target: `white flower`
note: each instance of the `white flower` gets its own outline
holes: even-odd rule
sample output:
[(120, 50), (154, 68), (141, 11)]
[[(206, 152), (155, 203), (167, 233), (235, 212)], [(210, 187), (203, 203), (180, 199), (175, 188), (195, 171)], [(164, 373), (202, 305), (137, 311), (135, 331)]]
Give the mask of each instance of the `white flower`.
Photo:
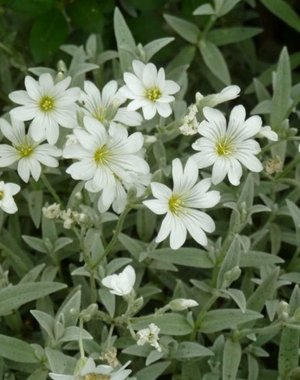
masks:
[(142, 107), (144, 118), (147, 120), (151, 119), (155, 116), (156, 112), (163, 117), (167, 117), (171, 115), (172, 111), (170, 104), (168, 104), (174, 100), (173, 94), (177, 93), (180, 89), (179, 85), (175, 82), (171, 80), (165, 80), (165, 72), (163, 68), (157, 69), (155, 65), (151, 63), (145, 64), (135, 59), (132, 63), (134, 74), (128, 72), (124, 73), (124, 80), (126, 84), (125, 86), (121, 88), (121, 94), (127, 98), (132, 100), (128, 105), (128, 110), (134, 111)]
[(220, 93), (208, 95), (204, 97), (203, 96), (202, 94), (198, 93), (196, 95), (196, 102), (200, 102), (203, 98), (204, 100), (206, 105), (211, 106), (209, 107), (214, 107), (219, 104), (222, 103), (232, 100), (238, 97), (240, 92), (240, 87), (236, 85), (232, 85), (225, 87)]
[(40, 144), (34, 141), (30, 135), (30, 134), (25, 135), (25, 127), (23, 122), (12, 119), (12, 126), (4, 119), (0, 119), (0, 126), (3, 134), (8, 140), (12, 142), (12, 146), (5, 144), (0, 144), (0, 167), (7, 167), (18, 161), (17, 170), (19, 175), (24, 182), (28, 182), (31, 174), (35, 181), (38, 181), (41, 174), (41, 163), (49, 167), (58, 167), (59, 163), (55, 157), (61, 156), (61, 151), (55, 146), (47, 144)]
[(127, 265), (123, 271), (117, 275), (117, 274), (110, 275), (103, 278), (102, 283), (105, 287), (110, 288), (110, 293), (120, 296), (124, 296), (130, 294), (133, 289), (134, 284), (135, 282), (136, 276), (134, 268), (130, 265)]
[(170, 301), (169, 305), (171, 310), (174, 311), (181, 311), (186, 310), (186, 309), (191, 307), (195, 307), (199, 305), (195, 300), (191, 299), (187, 299), (179, 298), (180, 299), (175, 299), (171, 301)]
[(60, 205), (56, 203), (54, 203), (46, 207), (43, 207), (42, 210), (44, 217), (50, 219), (56, 219), (60, 217), (62, 212), (60, 208)]
[(159, 334), (160, 330), (158, 326), (153, 323), (151, 323), (148, 328), (142, 329), (138, 331), (136, 335), (137, 335), (138, 339), (137, 341), (137, 345), (142, 346), (146, 343), (147, 343), (154, 347), (157, 351), (161, 352), (161, 348), (158, 342), (159, 338)]
[(257, 136), (260, 137), (264, 137), (271, 141), (278, 141), (278, 136), (276, 132), (272, 130), (270, 126), (264, 126), (266, 127), (261, 127), (261, 129), (259, 131)]
[(14, 102), (21, 105), (9, 111), (13, 117), (19, 120), (24, 121), (32, 120), (30, 127), (30, 131), (32, 138), (36, 141), (40, 141), (46, 138), (51, 146), (57, 142), (59, 135), (59, 125), (68, 128), (73, 128), (76, 124), (76, 107), (75, 102), (79, 99), (80, 92), (80, 88), (73, 88), (67, 89), (71, 81), (71, 77), (68, 77), (55, 84), (50, 74), (46, 73), (41, 75), (37, 81), (30, 76), (25, 76), (25, 86), (27, 91), (15, 91), (9, 94), (9, 98)]
[(217, 184), (221, 182), (227, 174), (231, 184), (235, 185), (239, 185), (242, 174), (242, 165), (254, 172), (260, 172), (263, 168), (261, 162), (255, 157), (261, 150), (259, 145), (252, 137), (256, 135), (261, 129), (262, 119), (258, 116), (253, 116), (245, 120), (245, 108), (241, 105), (233, 108), (230, 115), (228, 127), (226, 127), (226, 120), (222, 113), (218, 110), (208, 107), (204, 107), (203, 114), (207, 120), (202, 121), (199, 126), (198, 131), (200, 135), (205, 136), (200, 138), (192, 145), (193, 149), (200, 151), (200, 152), (192, 156), (197, 162), (199, 168), (204, 168), (213, 165), (212, 172), (212, 183)]
[(129, 369), (125, 369), (130, 362), (126, 363), (125, 365), (120, 368), (116, 370), (111, 367), (112, 366), (106, 365), (99, 365), (97, 366), (92, 358), (88, 358), (86, 363), (80, 370), (79, 374), (75, 375), (65, 375), (61, 374), (49, 373), (50, 378), (54, 380), (124, 380), (128, 377), (131, 372)]
[(136, 179), (149, 174), (149, 166), (142, 157), (143, 135), (139, 132), (135, 132), (129, 136), (125, 127), (112, 123), (107, 131), (105, 127), (98, 121), (90, 117), (86, 116), (84, 120), (85, 129), (75, 129), (74, 133), (79, 143), (66, 146), (63, 154), (65, 158), (69, 158), (78, 159), (79, 161), (71, 165), (67, 170), (73, 179), (86, 181), (85, 188), (91, 192), (97, 192), (102, 191), (101, 198), (99, 202), (99, 208), (101, 212), (107, 210), (113, 202), (114, 208), (117, 213), (123, 207), (126, 202), (126, 192), (124, 188), (128, 182), (133, 184), (139, 187), (139, 182), (134, 184), (130, 177), (132, 176)]
[(211, 217), (202, 211), (196, 210), (199, 208), (209, 208), (214, 206), (219, 202), (220, 196), (218, 191), (208, 191), (211, 184), (210, 179), (204, 179), (197, 183), (198, 177), (198, 169), (195, 161), (190, 157), (187, 162), (184, 171), (180, 159), (174, 159), (172, 163), (173, 190), (162, 184), (154, 182), (151, 185), (152, 193), (157, 199), (142, 202), (152, 211), (157, 214), (166, 214), (155, 242), (162, 242), (170, 233), (170, 245), (172, 249), (178, 249), (184, 244), (188, 231), (195, 241), (204, 246), (207, 245), (207, 238), (205, 232), (213, 232), (215, 228), (215, 224)]
[(142, 122), (142, 117), (138, 112), (130, 111), (125, 107), (119, 107), (127, 100), (117, 89), (117, 81), (111, 80), (103, 88), (101, 93), (94, 83), (87, 81), (84, 82), (84, 92), (82, 92), (81, 99), (83, 105), (89, 115), (95, 118), (105, 125), (109, 124), (113, 121), (129, 126), (139, 126)]
[(5, 183), (2, 181), (0, 181), (0, 208), (5, 212), (9, 214), (12, 214), (18, 211), (15, 201), (12, 197), (20, 191), (20, 186), (14, 183)]

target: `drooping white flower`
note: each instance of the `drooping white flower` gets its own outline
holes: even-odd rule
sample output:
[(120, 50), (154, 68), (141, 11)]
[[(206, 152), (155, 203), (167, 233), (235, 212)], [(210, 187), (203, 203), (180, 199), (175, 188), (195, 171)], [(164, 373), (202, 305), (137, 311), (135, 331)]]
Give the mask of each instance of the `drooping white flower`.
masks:
[(204, 97), (203, 95), (198, 92), (196, 95), (196, 102), (205, 101), (205, 104), (211, 107), (215, 107), (217, 105), (234, 99), (238, 97), (240, 92), (240, 87), (236, 85), (231, 85), (226, 87), (219, 93), (208, 95)]
[(36, 142), (45, 139), (52, 145), (56, 143), (59, 137), (59, 125), (68, 128), (74, 128), (76, 124), (76, 107), (75, 103), (79, 98), (80, 92), (80, 88), (68, 88), (72, 77), (68, 77), (55, 84), (51, 75), (47, 73), (40, 75), (38, 81), (30, 76), (25, 76), (25, 86), (26, 90), (15, 91), (9, 94), (9, 98), (14, 102), (21, 105), (15, 108), (10, 111), (11, 115), (15, 118), (22, 121), (27, 121), (32, 120), (30, 127), (30, 132), (32, 137)]
[(134, 284), (135, 282), (136, 276), (134, 268), (130, 265), (127, 265), (121, 273), (117, 274), (110, 275), (103, 278), (102, 283), (104, 286), (110, 289), (110, 293), (120, 296), (124, 296), (130, 294), (133, 289)]
[(25, 126), (23, 122), (12, 118), (12, 126), (4, 119), (0, 119), (0, 125), (2, 133), (8, 140), (12, 142), (12, 146), (5, 144), (0, 144), (0, 167), (8, 167), (18, 161), (17, 170), (19, 175), (24, 182), (28, 182), (31, 175), (37, 182), (41, 174), (41, 164), (50, 167), (58, 167), (59, 163), (55, 157), (61, 156), (61, 151), (55, 146), (47, 144), (40, 144), (32, 139), (30, 134), (25, 135)]
[(177, 298), (179, 299), (175, 299), (169, 302), (169, 306), (172, 311), (181, 311), (186, 310), (186, 309), (191, 307), (195, 307), (199, 305), (198, 302), (192, 299), (191, 299)]
[(166, 214), (155, 242), (160, 242), (167, 238), (170, 233), (170, 245), (172, 249), (178, 249), (183, 245), (186, 239), (188, 231), (195, 241), (204, 246), (207, 245), (207, 238), (205, 232), (213, 232), (215, 228), (215, 223), (211, 217), (199, 209), (211, 208), (219, 202), (220, 196), (218, 191), (208, 191), (211, 184), (210, 179), (204, 179), (197, 183), (198, 177), (198, 170), (196, 162), (191, 158), (189, 158), (184, 169), (179, 159), (174, 159), (172, 163), (173, 190), (162, 184), (154, 182), (151, 185), (152, 193), (158, 199), (148, 200), (143, 202), (150, 210), (157, 214)]
[(264, 137), (271, 141), (278, 141), (278, 134), (274, 131), (272, 130), (270, 126), (263, 126), (265, 127), (261, 127), (260, 131), (258, 133), (257, 137)]
[(124, 80), (126, 85), (121, 88), (121, 94), (127, 98), (132, 100), (128, 105), (128, 110), (133, 111), (142, 108), (143, 114), (146, 120), (152, 119), (156, 113), (163, 117), (167, 117), (171, 115), (172, 111), (170, 104), (174, 100), (174, 96), (172, 96), (180, 90), (179, 86), (175, 81), (165, 79), (165, 72), (163, 68), (157, 69), (155, 65), (151, 63), (145, 64), (135, 59), (132, 63), (134, 74), (128, 72), (124, 73)]
[(92, 358), (88, 358), (87, 361), (78, 374), (74, 375), (67, 375), (61, 374), (49, 373), (50, 378), (54, 380), (124, 380), (128, 377), (131, 372), (129, 369), (125, 369), (130, 362), (127, 363), (123, 366), (117, 370), (108, 365), (99, 365), (97, 366)]
[(154, 347), (157, 351), (161, 352), (161, 348), (158, 342), (159, 340), (159, 336), (160, 328), (152, 322), (147, 328), (139, 330), (136, 334), (138, 338), (137, 343), (137, 345), (142, 346), (147, 343)]
[[(112, 123), (107, 131), (105, 127), (96, 119), (86, 116), (84, 120), (85, 129), (75, 129), (74, 132), (79, 144), (72, 144), (65, 147), (63, 155), (66, 158), (79, 159), (66, 170), (74, 179), (86, 181), (85, 188), (91, 192), (101, 192), (101, 198), (99, 202), (99, 208), (101, 212), (107, 210), (113, 202), (117, 213), (123, 208), (127, 198), (126, 191), (128, 183), (138, 187), (143, 181), (143, 176), (148, 176), (149, 172), (149, 166), (142, 157), (143, 135), (139, 132), (135, 132), (129, 136), (125, 127)], [(133, 177), (134, 181), (129, 179)]]
[(212, 172), (212, 183), (217, 184), (221, 182), (227, 174), (231, 184), (235, 185), (239, 185), (242, 174), (242, 165), (254, 172), (259, 172), (264, 168), (256, 156), (261, 150), (259, 145), (253, 138), (261, 129), (262, 121), (259, 116), (252, 116), (245, 121), (246, 114), (245, 109), (241, 104), (232, 109), (229, 120), (228, 127), (226, 125), (226, 119), (219, 110), (204, 106), (203, 113), (206, 119), (200, 123), (198, 131), (201, 136), (191, 147), (200, 152), (192, 156), (197, 162), (199, 168), (205, 168), (213, 165)]
[(127, 107), (119, 107), (126, 101), (126, 97), (122, 96), (120, 92), (116, 81), (112, 80), (103, 87), (102, 91), (101, 93), (95, 84), (89, 81), (84, 81), (84, 92), (82, 92), (81, 99), (83, 105), (88, 114), (98, 120), (105, 125), (109, 125), (113, 121), (129, 126), (139, 126), (142, 122), (142, 116), (137, 112), (128, 110)]
[(16, 194), (20, 191), (20, 186), (14, 183), (6, 183), (2, 181), (0, 181), (0, 208), (5, 212), (9, 214), (14, 214), (18, 209), (14, 200), (13, 197)]

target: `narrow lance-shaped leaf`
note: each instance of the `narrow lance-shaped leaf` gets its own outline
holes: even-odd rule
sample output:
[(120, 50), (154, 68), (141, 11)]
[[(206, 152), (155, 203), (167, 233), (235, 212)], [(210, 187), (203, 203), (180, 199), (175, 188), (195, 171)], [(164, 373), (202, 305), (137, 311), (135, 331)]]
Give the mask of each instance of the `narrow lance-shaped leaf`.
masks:
[(251, 321), (262, 318), (262, 315), (254, 311), (248, 310), (244, 313), (237, 309), (222, 309), (218, 310), (212, 310), (206, 313), (206, 314), (202, 321), (200, 326), (199, 331), (205, 333), (212, 333), (220, 331), (227, 329), (235, 329), (239, 325)]
[(287, 198), (286, 202), (291, 215), (295, 226), (297, 241), (298, 247), (300, 244), (300, 210), (296, 205), (296, 204), (288, 199)]
[(144, 50), (146, 54), (146, 60), (148, 61), (158, 52), (164, 47), (173, 41), (174, 41), (174, 38), (172, 37), (165, 37), (167, 38), (162, 38), (152, 41), (144, 46)]
[(245, 27), (233, 27), (229, 28), (225, 28), (215, 29), (207, 33), (207, 38), (208, 40), (218, 46), (221, 46), (234, 43), (248, 39), (262, 32), (264, 30), (259, 28)]
[(12, 311), (29, 302), (45, 296), (62, 289), (67, 286), (64, 284), (52, 282), (41, 282), (39, 283), (28, 283), (11, 286), (0, 290), (0, 315), (9, 315)]
[(193, 44), (197, 44), (198, 39), (199, 37), (200, 31), (196, 25), (180, 18), (165, 14), (164, 17), (167, 23), (183, 38), (187, 41)]
[(227, 339), (225, 345), (223, 355), (222, 379), (223, 380), (236, 380), (237, 376), (237, 373), (239, 365), (241, 358), (241, 346), (239, 342), (235, 342), (230, 339)]
[(0, 335), (0, 357), (2, 357), (16, 362), (25, 363), (34, 363), (39, 362), (34, 353), (34, 349), (27, 343), (18, 339), (4, 335)]
[(274, 75), (273, 86), (274, 94), (272, 99), (272, 103), (271, 124), (272, 128), (276, 130), (280, 127), (282, 122), (288, 115), (288, 111), (292, 103), (291, 96), (291, 73), (290, 62), (288, 52), (284, 47), (280, 55), (278, 64), (276, 72)]
[(217, 0), (215, 1), (216, 7), (216, 13), (218, 17), (221, 17), (225, 15), (231, 11), (235, 6), (236, 4), (240, 2), (240, 0)]
[(199, 6), (199, 7), (194, 10), (193, 15), (197, 16), (198, 15), (209, 15), (214, 14), (215, 11), (211, 5), (212, 4), (205, 4)]
[(224, 285), (225, 278), (224, 277), (226, 272), (227, 272), (234, 268), (234, 267), (239, 265), (240, 253), (240, 244), (237, 236), (235, 236), (232, 241), (230, 246), (221, 265), (218, 275), (217, 282), (217, 287), (220, 288)]
[(221, 52), (218, 47), (214, 44), (206, 40), (200, 40), (199, 46), (200, 52), (204, 61), (206, 65), (215, 76), (223, 83), (227, 85), (231, 84), (231, 80), (228, 68), (224, 58)]
[(127, 25), (125, 20), (118, 8), (116, 8), (114, 15), (114, 30), (117, 43), (120, 61), (122, 71), (126, 71), (131, 70), (131, 64), (136, 48), (136, 44), (130, 30)]
[(268, 9), (271, 12), (286, 23), (287, 24), (299, 32), (300, 32), (300, 18), (299, 16), (288, 3), (287, 1), (281, 0), (261, 0), (261, 1)]
[(250, 298), (248, 300), (247, 304), (247, 308), (253, 310), (260, 312), (263, 308), (265, 304), (266, 300), (271, 299), (273, 296), (276, 290), (276, 285), (279, 272), (279, 268), (275, 268), (262, 282), (257, 288)]
[(197, 343), (193, 342), (181, 342), (178, 346), (177, 350), (174, 355), (176, 359), (187, 359), (206, 356), (210, 356), (213, 355), (213, 352), (205, 347)]
[(282, 331), (280, 340), (279, 351), (278, 365), (279, 369), (279, 373), (282, 379), (287, 379), (288, 373), (298, 366), (298, 356), (300, 331), (298, 330), (285, 327)]

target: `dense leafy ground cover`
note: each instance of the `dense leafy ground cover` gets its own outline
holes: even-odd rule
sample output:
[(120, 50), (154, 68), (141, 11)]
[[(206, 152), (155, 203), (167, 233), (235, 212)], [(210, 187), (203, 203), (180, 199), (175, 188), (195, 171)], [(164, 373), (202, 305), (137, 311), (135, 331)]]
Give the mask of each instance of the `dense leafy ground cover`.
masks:
[(297, 1), (271, 0), (215, 0), (210, 2), (197, 0), (124, 0), (119, 2), (90, 0), (2, 0), (0, 24), (0, 94), (2, 113), (0, 125), (0, 378), (8, 380), (121, 380), (126, 379), (221, 380), (300, 380), (299, 351), (300, 312), (300, 230), (299, 77), (300, 54), (296, 43), (300, 29), (299, 5)]

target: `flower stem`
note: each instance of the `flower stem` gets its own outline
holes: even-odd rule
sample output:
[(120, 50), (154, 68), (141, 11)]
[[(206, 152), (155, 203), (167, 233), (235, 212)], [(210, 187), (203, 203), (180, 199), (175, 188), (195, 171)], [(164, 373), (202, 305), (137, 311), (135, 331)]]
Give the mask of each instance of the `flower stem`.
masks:
[(114, 230), (112, 238), (108, 245), (106, 247), (104, 253), (101, 258), (97, 260), (97, 262), (93, 265), (93, 269), (97, 267), (100, 263), (111, 251), (114, 247), (117, 241), (118, 237), (118, 236), (122, 230), (125, 219), (132, 207), (131, 205), (127, 205), (123, 212), (121, 214), (116, 226), (116, 229)]
[(43, 174), (41, 174), (41, 178), (44, 184), (53, 197), (57, 203), (62, 204), (62, 202), (60, 198), (57, 193), (52, 186), (45, 175)]
[(83, 331), (83, 320), (81, 317), (79, 320), (79, 326), (80, 330), (79, 335), (79, 344), (80, 356), (81, 358), (85, 358), (85, 355), (83, 345), (82, 333)]

